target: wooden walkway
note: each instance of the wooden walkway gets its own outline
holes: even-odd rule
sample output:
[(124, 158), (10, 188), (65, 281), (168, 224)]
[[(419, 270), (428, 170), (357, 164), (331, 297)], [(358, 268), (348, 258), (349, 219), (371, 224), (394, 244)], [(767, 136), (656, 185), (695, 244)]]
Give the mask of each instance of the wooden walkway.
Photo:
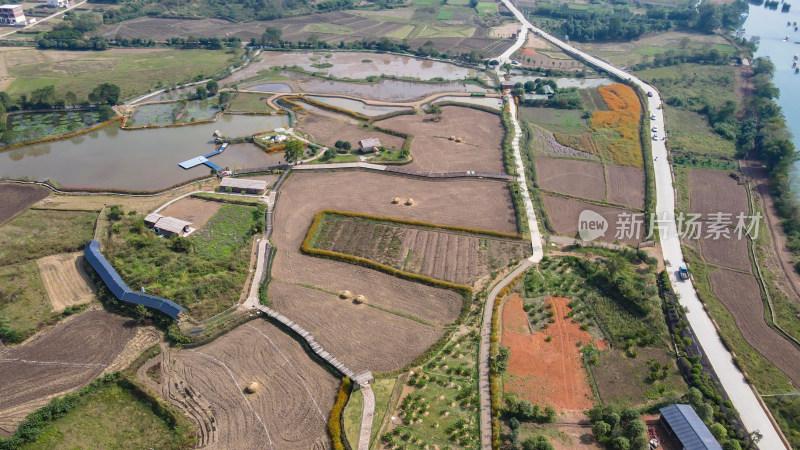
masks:
[(356, 373), (350, 369), (324, 349), (309, 332), (296, 323), (280, 313), (264, 305), (260, 305), (256, 308), (273, 319), (281, 323), (306, 341), (311, 350), (337, 370), (344, 375), (352, 379)]

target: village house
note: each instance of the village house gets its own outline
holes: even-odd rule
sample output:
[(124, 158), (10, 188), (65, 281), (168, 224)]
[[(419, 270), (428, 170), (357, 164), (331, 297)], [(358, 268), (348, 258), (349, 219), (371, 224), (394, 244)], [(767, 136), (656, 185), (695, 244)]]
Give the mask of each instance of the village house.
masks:
[(220, 186), (222, 191), (228, 191), (228, 187), (232, 193), (242, 193), (259, 195), (263, 195), (267, 188), (267, 182), (263, 180), (257, 180), (227, 177), (222, 179)]
[(381, 141), (377, 138), (367, 138), (369, 139), (360, 140), (359, 143), (360, 150), (365, 153), (374, 152), (379, 150), (381, 146)]
[(1, 6), (0, 7), (0, 24), (6, 25), (23, 26), (27, 24), (27, 22), (21, 5), (11, 4), (6, 4)]
[(168, 216), (164, 216), (156, 213), (150, 213), (145, 217), (144, 221), (147, 226), (151, 228), (157, 233), (166, 237), (179, 236), (184, 236), (189, 234), (195, 230), (191, 228), (192, 223)]

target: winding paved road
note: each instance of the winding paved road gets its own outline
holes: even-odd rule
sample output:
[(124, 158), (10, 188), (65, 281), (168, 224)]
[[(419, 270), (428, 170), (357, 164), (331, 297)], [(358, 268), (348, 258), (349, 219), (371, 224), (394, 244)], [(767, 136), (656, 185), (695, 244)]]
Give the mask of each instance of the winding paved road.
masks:
[[(759, 432), (763, 437), (758, 444), (759, 448), (773, 450), (787, 448), (756, 393), (745, 380), (743, 375), (734, 364), (731, 355), (724, 346), (710, 318), (705, 311), (691, 281), (678, 281), (676, 277), (670, 277), (672, 286), (679, 296), (681, 304), (688, 309), (687, 318), (699, 342), (709, 359), (723, 387), (740, 416), (745, 427), (750, 432)], [(685, 263), (674, 217), (674, 191), (672, 174), (665, 141), (652, 141), (657, 199), (656, 214), (660, 221), (660, 241), (668, 272), (674, 274)], [(501, 0), (522, 24), (523, 30), (519, 34), (517, 42), (500, 57), (500, 65), (509, 61), (512, 54), (524, 44), (529, 30), (580, 60), (622, 79), (626, 79), (652, 95), (648, 100), (648, 112), (656, 117), (653, 124), (664, 130), (663, 110), (659, 108), (662, 101), (656, 89), (634, 76), (604, 61), (583, 52), (533, 26), (509, 0)]]

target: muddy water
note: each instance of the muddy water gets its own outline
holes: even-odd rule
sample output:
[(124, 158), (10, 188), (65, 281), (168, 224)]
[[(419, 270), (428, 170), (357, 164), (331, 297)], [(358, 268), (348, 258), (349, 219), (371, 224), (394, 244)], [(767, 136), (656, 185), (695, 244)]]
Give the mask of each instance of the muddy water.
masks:
[(421, 99), (438, 92), (489, 92), (489, 90), (478, 85), (453, 82), (436, 84), (422, 83), (394, 80), (383, 80), (373, 83), (351, 83), (336, 81), (330, 81), (317, 78), (311, 78), (307, 81), (298, 81), (298, 85), (304, 92), (339, 94), (349, 95), (372, 100), (393, 101), (407, 101)]
[(292, 92), (291, 88), (288, 84), (282, 83), (264, 83), (260, 84), (249, 86), (242, 88), (247, 90), (263, 92), (288, 93)]
[[(450, 80), (462, 79), (478, 75), (475, 70), (448, 63), (420, 59), (412, 57), (384, 54), (345, 52), (336, 52), (328, 53), (332, 57), (326, 58), (326, 53), (298, 52), (263, 52), (259, 63), (255, 63), (243, 70), (251, 70), (275, 66), (298, 66), (306, 70), (314, 72), (322, 72), (341, 78), (359, 79), (382, 74), (403, 77), (411, 77), (427, 80), (439, 77)], [(322, 68), (314, 67), (314, 64), (332, 64), (332, 67)]]
[(311, 95), (306, 97), (308, 98), (323, 103), (331, 105), (367, 116), (377, 116), (397, 111), (411, 109), (410, 107), (388, 106), (369, 105), (361, 101), (339, 97), (315, 96)]
[[(563, 89), (566, 88), (575, 87), (581, 89), (585, 89), (596, 88), (602, 86), (614, 84), (615, 82), (608, 78), (557, 78), (555, 80), (558, 87)], [(544, 78), (537, 76), (530, 76), (518, 75), (511, 77), (511, 81), (524, 83), (527, 81), (534, 81), (539, 78)]]
[[(121, 130), (114, 124), (71, 139), (31, 145), (0, 152), (0, 175), (17, 178), (26, 177), (43, 180), (49, 179), (67, 187), (112, 188), (139, 190), (152, 190), (164, 188), (189, 179), (208, 174), (210, 169), (203, 165), (188, 170), (180, 169), (179, 162), (213, 151), (217, 147), (210, 138), (216, 129), (229, 136), (243, 136), (288, 125), (286, 116), (223, 116), (218, 122), (189, 126), (128, 131)], [(220, 166), (233, 168), (266, 166), (277, 162), (283, 155), (267, 155), (253, 144), (231, 145), (223, 154), (212, 157), (211, 161)]]
[[(494, 108), (500, 110), (503, 103), (502, 99), (498, 98), (474, 97), (443, 96), (433, 101), (433, 103), (446, 102), (455, 102), (479, 105)], [(430, 106), (430, 103), (425, 106)]]

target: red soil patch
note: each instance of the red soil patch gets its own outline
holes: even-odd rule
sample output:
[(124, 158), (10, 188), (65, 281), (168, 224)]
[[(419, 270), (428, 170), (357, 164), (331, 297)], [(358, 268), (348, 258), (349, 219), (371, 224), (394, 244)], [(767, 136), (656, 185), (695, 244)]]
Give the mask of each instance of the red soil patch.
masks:
[[(521, 297), (513, 293), (504, 303), (502, 321), (502, 345), (509, 347), (511, 351), (507, 378), (504, 384), (506, 392), (511, 392), (535, 404), (550, 404), (558, 411), (582, 411), (593, 407), (592, 391), (589, 385), (587, 375), (582, 365), (579, 342), (585, 344), (593, 341), (592, 336), (586, 331), (581, 330), (578, 324), (566, 318), (569, 299), (553, 297), (548, 300), (555, 313), (555, 321), (547, 330), (531, 335)], [(600, 348), (606, 348), (605, 342), (599, 341), (594, 344)], [(552, 337), (551, 342), (546, 342), (547, 335)]]

